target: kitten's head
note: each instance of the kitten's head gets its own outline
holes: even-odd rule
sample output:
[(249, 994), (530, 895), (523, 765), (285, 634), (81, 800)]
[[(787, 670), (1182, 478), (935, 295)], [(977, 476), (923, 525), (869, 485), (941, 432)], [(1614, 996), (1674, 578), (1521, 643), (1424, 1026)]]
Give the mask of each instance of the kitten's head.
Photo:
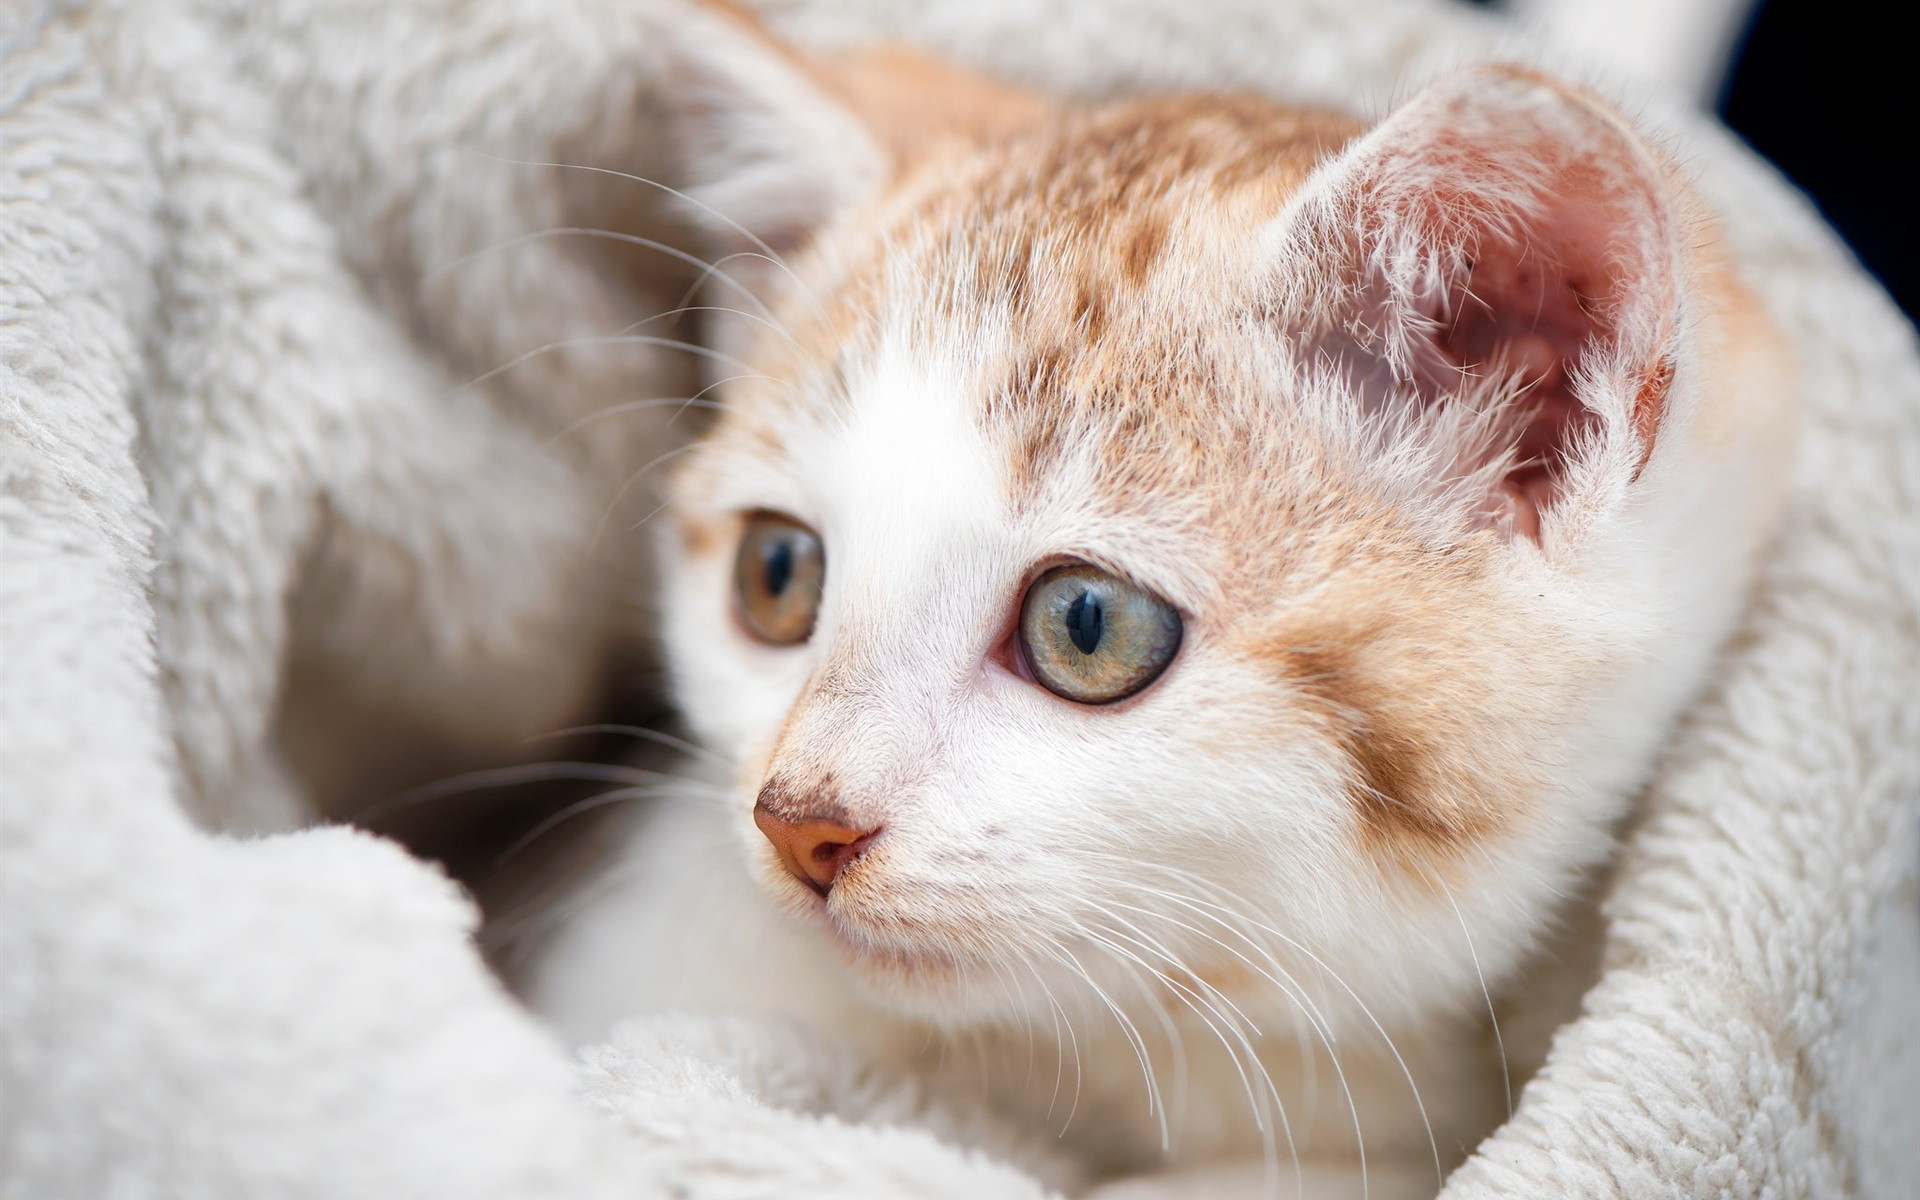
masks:
[(1763, 518), (1745, 423), (1724, 415), (1718, 374), (1752, 316), (1691, 247), (1701, 234), (1669, 169), (1624, 122), (1582, 92), (1518, 69), (1477, 69), (1426, 90), (1374, 127), (1243, 97), (1202, 96), (1063, 108), (895, 56), (818, 69), (734, 25), (718, 21), (684, 43), (690, 167), (716, 239), (759, 299), (732, 292), (723, 416), (674, 477), (666, 636), (681, 703), (703, 738), (737, 765), (741, 843), (770, 895), (800, 916), (795, 937), (830, 937), (849, 977), (901, 1010), (947, 1023), (1046, 1016), (1047, 992), (1231, 1003), (1248, 1014), (1313, 1004), (1335, 1028), (1367, 1004), (1384, 1018), (1478, 993), (1476, 971), (1508, 967), (1577, 873), (1590, 867), (1731, 617)]

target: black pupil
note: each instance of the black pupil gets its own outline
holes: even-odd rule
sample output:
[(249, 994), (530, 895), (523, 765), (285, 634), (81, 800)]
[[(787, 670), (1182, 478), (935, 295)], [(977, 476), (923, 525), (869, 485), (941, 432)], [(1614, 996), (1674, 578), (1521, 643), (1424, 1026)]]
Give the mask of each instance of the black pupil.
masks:
[(1103, 630), (1103, 612), (1100, 599), (1092, 590), (1083, 589), (1069, 607), (1065, 615), (1067, 631), (1074, 646), (1084, 654), (1091, 655), (1099, 644)]
[(763, 548), (763, 578), (768, 594), (776, 598), (782, 594), (792, 579), (794, 564), (793, 542), (791, 538), (778, 538)]

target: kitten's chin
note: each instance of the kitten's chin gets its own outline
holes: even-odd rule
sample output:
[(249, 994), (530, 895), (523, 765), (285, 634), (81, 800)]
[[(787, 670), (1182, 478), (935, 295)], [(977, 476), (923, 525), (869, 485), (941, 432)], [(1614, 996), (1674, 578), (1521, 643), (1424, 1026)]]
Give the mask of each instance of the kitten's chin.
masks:
[(962, 963), (946, 957), (888, 950), (847, 951), (849, 970), (861, 992), (898, 1017), (951, 1031), (1005, 1025), (1027, 1019), (1010, 1006), (1012, 997), (991, 967), (978, 963)]
[[(988, 1024), (1021, 1017), (1013, 1008), (1002, 974), (991, 962), (956, 955), (951, 948), (964, 934), (959, 930), (898, 928), (899, 913), (878, 921), (867, 911), (866, 898), (823, 897), (785, 877), (766, 881), (776, 900), (810, 930), (828, 940), (849, 982), (898, 1016), (950, 1028)], [(975, 940), (980, 931), (964, 931)]]

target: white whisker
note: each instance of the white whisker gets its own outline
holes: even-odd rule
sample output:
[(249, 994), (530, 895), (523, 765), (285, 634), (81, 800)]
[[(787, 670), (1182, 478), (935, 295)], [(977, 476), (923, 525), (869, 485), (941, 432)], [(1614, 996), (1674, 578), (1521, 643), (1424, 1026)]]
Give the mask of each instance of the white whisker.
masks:
[[(1143, 981), (1135, 980), (1148, 1004), (1149, 1010), (1159, 1023), (1173, 1057), (1173, 1077), (1172, 1094), (1179, 1104), (1168, 1103), (1169, 1117), (1176, 1111), (1184, 1118), (1189, 1099), (1191, 1070), (1183, 1036), (1177, 1024), (1150, 987)], [(1076, 922), (1080, 934), (1115, 955), (1123, 964), (1141, 969), (1164, 984), (1159, 972), (1143, 960), (1111, 942), (1104, 936), (1086, 928), (1084, 924)], [(1162, 1153), (1171, 1156), (1174, 1152), (1173, 1144), (1169, 1141), (1162, 1145)], [(1111, 914), (1101, 913), (1111, 919)]]
[(501, 868), (547, 833), (574, 818), (628, 800), (652, 797), (668, 793), (657, 787), (626, 787), (605, 792), (565, 806), (538, 822), (517, 838), (495, 858), (494, 869)]
[(706, 312), (731, 314), (763, 326), (780, 337), (796, 350), (802, 350), (801, 345), (783, 325), (767, 316), (747, 312), (730, 306), (711, 304), (694, 305), (686, 303), (686, 296), (673, 307), (628, 327), (628, 331), (642, 327), (655, 321), (692, 313)]
[(660, 336), (618, 333), (607, 335), (589, 335), (555, 340), (523, 351), (507, 361), (457, 385), (446, 392), (443, 398), (449, 398), (482, 385), (532, 360), (560, 350), (585, 347), (626, 345), (655, 347), (675, 350), (744, 369), (750, 374), (755, 374), (743, 360), (721, 351), (692, 342)]
[[(444, 274), (483, 258), (523, 245), (534, 244), (551, 238), (570, 237), (609, 241), (655, 251), (703, 272), (702, 279), (714, 273), (715, 264), (667, 243), (626, 232), (590, 227), (563, 226), (531, 231), (503, 239), (430, 268), (420, 275), (423, 285)], [(717, 275), (770, 317), (768, 305), (743, 284), (722, 272)]]
[(398, 810), (469, 792), (491, 790), (542, 782), (579, 781), (641, 785), (679, 781), (677, 776), (619, 764), (571, 761), (549, 761), (491, 768), (466, 772), (414, 787), (369, 806), (359, 816), (360, 820), (383, 818)]
[(1270, 924), (1240, 914), (1241, 918), (1277, 938), (1314, 963), (1325, 976), (1340, 986), (1371, 1025), (1393, 1057), (1408, 1085), (1429, 1140), (1437, 1180), (1444, 1183), (1444, 1173), (1433, 1128), (1413, 1074), (1396, 1044), (1383, 1025), (1354, 989), (1315, 952)]
[(758, 255), (779, 269), (806, 295), (817, 311), (819, 307), (818, 299), (770, 245), (742, 224), (705, 202), (685, 192), (655, 180), (615, 169), (588, 165), (511, 159), (482, 154), (495, 161), (514, 165), (578, 171), (614, 177), (654, 188), (703, 211), (739, 234), (758, 250)]
[(1167, 1116), (1146, 1043), (1132, 1021), (1106, 991), (1092, 977), (1067, 947), (1056, 943), (1055, 947), (1064, 958), (1057, 960), (1075, 972), (1112, 1015), (1135, 1054), (1141, 1069), (1147, 1095), (1148, 1111), (1157, 1120), (1161, 1146), (1165, 1149), (1169, 1140)]
[[(1306, 1019), (1326, 1050), (1338, 1084), (1347, 1104), (1360, 1167), (1363, 1200), (1371, 1193), (1366, 1156), (1364, 1130), (1358, 1111), (1357, 1100), (1348, 1080), (1336, 1046), (1332, 1028), (1301, 986), (1270, 952), (1258, 946), (1243, 929), (1238, 928), (1234, 922), (1247, 921), (1259, 929), (1278, 934), (1270, 926), (1243, 916), (1229, 906), (1150, 887), (1129, 879), (1129, 885), (1205, 916), (1233, 933), (1262, 955), (1292, 986), (1280, 985), (1280, 990)], [(1165, 864), (1150, 864), (1165, 874), (1212, 893), (1223, 890), (1211, 882)]]
[(1510, 1121), (1513, 1114), (1513, 1100), (1510, 1069), (1496, 1010), (1485, 975), (1463, 913), (1451, 891), (1443, 881), (1428, 875), (1447, 898), (1456, 916), (1473, 964), (1487, 1010), (1500, 1061), (1507, 1116)]
[[(643, 465), (626, 480), (613, 496), (595, 527), (589, 546), (597, 547), (613, 514), (632, 487), (651, 472), (667, 462), (693, 449), (696, 443), (689, 443), (664, 452)], [(659, 511), (658, 506), (648, 516)]]
[[(1204, 1023), (1220, 1043), (1241, 1080), (1257, 1130), (1261, 1133), (1264, 1156), (1270, 1172), (1277, 1171), (1277, 1149), (1272, 1122), (1267, 1119), (1269, 1108), (1277, 1114), (1295, 1172), (1297, 1186), (1301, 1186), (1302, 1168), (1285, 1102), (1252, 1041), (1261, 1035), (1256, 1025), (1226, 995), (1202, 979), (1164, 945), (1106, 907), (1100, 906), (1101, 914), (1126, 926), (1132, 933), (1112, 932), (1164, 960), (1173, 969), (1194, 982), (1202, 991), (1128, 953), (1131, 957), (1176, 995)], [(1257, 1091), (1247, 1067), (1259, 1074), (1261, 1086)], [(1148, 916), (1157, 916), (1145, 910), (1136, 910)], [(1270, 1186), (1277, 1181), (1270, 1175)]]
[(530, 736), (523, 740), (529, 743), (576, 736), (607, 734), (631, 737), (680, 751), (689, 757), (696, 758), (713, 765), (723, 767), (729, 765), (725, 758), (693, 742), (657, 730), (635, 725), (612, 723), (595, 723), (554, 730)]
[[(586, 415), (572, 422), (550, 437), (543, 445), (550, 447), (585, 428), (602, 420), (638, 411), (647, 411), (672, 406), (677, 410), (675, 415), (689, 408), (698, 408), (716, 411), (724, 410), (723, 403), (703, 399), (704, 389), (691, 396), (657, 397), (622, 402)], [(723, 382), (729, 382), (742, 377), (734, 376)]]

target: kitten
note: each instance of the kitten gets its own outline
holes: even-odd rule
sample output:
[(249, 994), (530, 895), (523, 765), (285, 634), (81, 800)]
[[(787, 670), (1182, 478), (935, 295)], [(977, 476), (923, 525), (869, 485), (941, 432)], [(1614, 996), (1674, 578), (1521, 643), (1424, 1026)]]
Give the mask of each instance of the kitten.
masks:
[(900, 53), (818, 64), (730, 17), (706, 15), (670, 44), (697, 206), (739, 289), (721, 287), (724, 415), (672, 478), (663, 632), (680, 705), (719, 767), (716, 799), (657, 807), (636, 824), (621, 869), (568, 928), (533, 989), (536, 1004), (583, 1039), (625, 1014), (679, 1008), (800, 1017), (840, 1052), (943, 1080), (1027, 1128), (1061, 1133), (1068, 1182), (1164, 1170), (1167, 1193), (1419, 1194), (1506, 1115), (1501, 1053), (1475, 1030), (1607, 856), (1613, 830), (1730, 627), (1774, 515), (1791, 424), (1791, 372), (1675, 164), (1600, 99), (1528, 69), (1484, 66), (1431, 85), (1374, 125), (1234, 94), (1057, 104)]

